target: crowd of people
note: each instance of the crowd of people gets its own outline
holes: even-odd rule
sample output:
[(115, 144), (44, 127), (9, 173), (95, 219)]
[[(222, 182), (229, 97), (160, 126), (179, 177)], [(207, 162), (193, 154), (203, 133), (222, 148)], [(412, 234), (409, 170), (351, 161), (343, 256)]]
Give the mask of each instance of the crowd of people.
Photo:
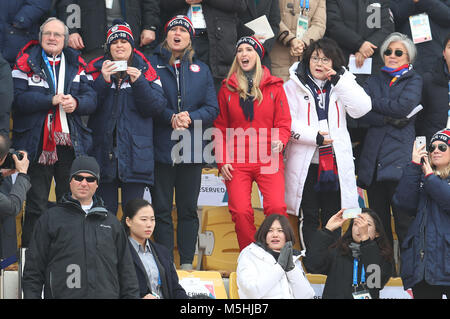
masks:
[[(199, 231), (197, 208), (203, 166), (216, 164), (227, 189), (229, 209), (241, 253), (237, 265), (237, 284), (242, 298), (313, 298), (314, 292), (304, 272), (327, 274), (323, 298), (376, 298), (391, 276), (401, 275), (405, 289), (411, 288), (416, 298), (439, 298), (450, 293), (449, 256), (450, 246), (450, 134), (447, 120), (450, 116), (450, 0), (112, 0), (0, 1), (0, 79), (0, 150), (2, 174), (0, 189), (0, 258), (8, 258), (17, 248), (14, 218), (25, 201), (21, 246), (27, 248), (23, 279), (24, 297), (30, 298), (118, 298), (187, 298), (173, 266), (174, 231), (172, 212), (174, 193), (177, 212), (177, 244), (181, 269), (191, 270)], [(251, 198), (253, 181), (262, 193), (265, 221), (256, 231)], [(248, 23), (264, 15), (273, 37), (252, 29)], [(392, 214), (400, 248), (400, 269), (395, 268)], [(287, 215), (298, 216), (299, 238), (294, 237)], [(370, 208), (360, 208), (358, 187), (366, 190)], [(356, 211), (345, 234), (341, 234), (347, 210)], [(57, 204), (47, 202), (53, 178)], [(120, 190), (123, 212), (122, 224), (117, 219)], [(142, 199), (146, 188), (150, 188), (152, 204)], [(425, 137), (424, 145), (415, 144), (416, 135)], [(292, 249), (298, 239), (303, 252)], [(367, 280), (377, 274), (375, 283)]]

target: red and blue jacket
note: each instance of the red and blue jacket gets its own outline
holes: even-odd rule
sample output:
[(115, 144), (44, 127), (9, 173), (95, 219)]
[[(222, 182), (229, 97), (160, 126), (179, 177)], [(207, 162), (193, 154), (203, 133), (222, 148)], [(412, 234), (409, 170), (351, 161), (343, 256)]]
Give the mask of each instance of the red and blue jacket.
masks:
[[(57, 110), (52, 104), (52, 99), (55, 94), (52, 81), (49, 77), (42, 56), (42, 49), (38, 42), (34, 40), (28, 43), (19, 53), (12, 73), (14, 85), (13, 120), (13, 148), (27, 151), (30, 160), (38, 160), (42, 150), (42, 137), (43, 127), (50, 109)], [(70, 48), (63, 49), (66, 62), (65, 84), (64, 93), (72, 95), (77, 101), (78, 105), (74, 112), (67, 115), (71, 141), (76, 155), (87, 154), (92, 145), (91, 130), (82, 123), (81, 116), (89, 115), (95, 111), (97, 104), (96, 94), (90, 85), (85, 73), (86, 65), (79, 52)]]
[(93, 132), (93, 139), (95, 147), (91, 153), (97, 160), (101, 168), (101, 181), (110, 182), (117, 178), (126, 183), (138, 183), (153, 184), (154, 174), (153, 117), (162, 113), (167, 103), (159, 78), (149, 61), (140, 51), (134, 49), (133, 53), (132, 66), (137, 68), (141, 71), (141, 75), (133, 84), (127, 74), (118, 87), (118, 79), (113, 76), (110, 82), (106, 82), (101, 73), (101, 68), (104, 61), (111, 58), (103, 56), (93, 60), (89, 63), (87, 70), (88, 75), (92, 75), (93, 80), (92, 84), (98, 96), (98, 106), (96, 112), (90, 116), (88, 126)]

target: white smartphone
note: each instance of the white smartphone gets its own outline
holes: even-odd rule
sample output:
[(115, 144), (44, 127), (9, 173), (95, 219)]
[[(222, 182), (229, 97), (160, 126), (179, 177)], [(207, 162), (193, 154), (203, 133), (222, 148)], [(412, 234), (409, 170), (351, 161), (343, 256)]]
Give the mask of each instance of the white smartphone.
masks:
[(360, 208), (348, 208), (350, 209), (345, 209), (342, 216), (344, 219), (355, 218), (360, 214), (362, 213), (362, 209)]
[(114, 63), (115, 67), (114, 71), (126, 71), (127, 69), (127, 61), (125, 60), (121, 60), (119, 61), (111, 61)]
[(421, 146), (426, 144), (426, 137), (424, 136), (417, 136), (415, 140), (415, 143), (416, 149), (419, 149)]

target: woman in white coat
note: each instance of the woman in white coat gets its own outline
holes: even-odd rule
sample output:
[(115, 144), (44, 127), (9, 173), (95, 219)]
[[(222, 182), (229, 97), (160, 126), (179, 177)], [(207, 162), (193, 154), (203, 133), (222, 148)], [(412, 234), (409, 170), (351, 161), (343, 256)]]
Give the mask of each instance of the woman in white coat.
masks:
[(249, 245), (241, 251), (238, 259), (237, 272), (237, 278), (238, 292), (241, 299), (310, 299), (314, 297), (314, 291), (306, 277), (299, 259), (301, 255), (292, 248), (295, 241), (295, 236), (287, 217), (277, 214), (273, 214), (266, 217), (255, 235), (255, 242)]
[[(300, 222), (300, 236), (302, 247), (307, 250), (312, 236), (320, 224), (325, 225), (331, 216), (342, 208), (350, 208), (359, 207), (352, 147), (346, 121), (346, 114), (353, 118), (358, 118), (371, 111), (371, 99), (357, 83), (354, 75), (344, 68), (345, 61), (342, 52), (334, 40), (327, 38), (312, 42), (305, 52), (302, 61), (294, 64), (290, 69), (290, 79), (284, 85), (292, 117), (291, 136), (285, 152), (285, 164), (286, 200), (288, 213), (299, 216)], [(336, 236), (341, 234), (336, 230)]]

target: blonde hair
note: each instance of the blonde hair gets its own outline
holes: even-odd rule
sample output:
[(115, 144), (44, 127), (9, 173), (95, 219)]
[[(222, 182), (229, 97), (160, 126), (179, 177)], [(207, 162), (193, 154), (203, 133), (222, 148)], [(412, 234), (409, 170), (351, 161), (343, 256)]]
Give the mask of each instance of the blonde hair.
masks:
[(431, 165), (431, 154), (429, 154), (428, 157), (429, 163), (430, 163), (433, 170), (434, 175), (436, 175), (442, 179), (445, 179), (449, 177), (450, 175), (450, 161), (445, 168), (440, 170), (436, 168), (432, 163)]
[[(263, 75), (263, 70), (261, 62), (259, 58), (256, 59), (255, 71), (253, 75), (253, 86), (249, 95), (248, 90), (248, 83), (247, 79), (244, 74), (244, 72), (240, 66), (237, 60), (237, 56), (235, 56), (234, 60), (227, 76), (226, 81), (226, 85), (229, 90), (233, 92), (238, 92), (240, 97), (246, 100), (248, 96), (254, 96), (253, 101), (259, 100), (257, 102), (261, 103), (263, 99), (263, 95), (260, 86)], [(229, 81), (231, 77), (235, 72), (238, 85), (237, 88), (234, 88), (229, 85)]]
[(172, 54), (169, 60), (169, 64), (172, 65), (173, 65), (176, 60), (178, 59), (182, 60), (185, 55), (187, 55), (187, 56), (189, 63), (192, 63), (193, 61), (193, 57), (195, 53), (195, 52), (192, 46), (192, 41), (190, 41), (188, 46), (186, 47), (181, 56), (177, 57), (173, 55), (172, 49), (170, 48), (168, 44), (167, 39), (165, 39), (162, 44), (162, 47), (166, 49), (170, 52), (172, 53)]

